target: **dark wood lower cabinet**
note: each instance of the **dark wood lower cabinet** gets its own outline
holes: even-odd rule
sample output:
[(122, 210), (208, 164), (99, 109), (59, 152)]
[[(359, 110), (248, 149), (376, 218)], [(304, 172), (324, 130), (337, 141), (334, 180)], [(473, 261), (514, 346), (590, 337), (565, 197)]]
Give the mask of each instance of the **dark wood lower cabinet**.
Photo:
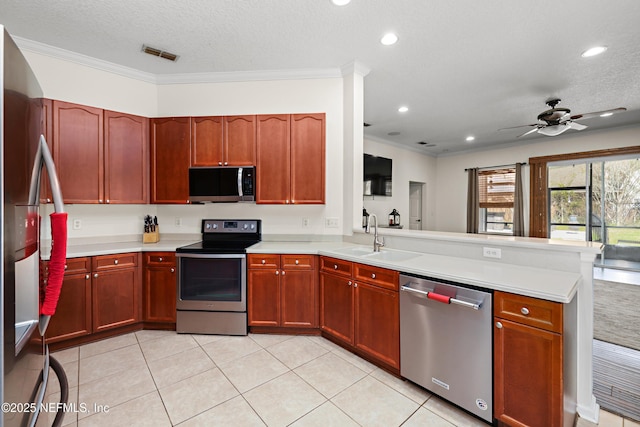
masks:
[(160, 323), (172, 324), (175, 329), (176, 315), (177, 282), (176, 265), (176, 258), (174, 253), (170, 252), (150, 252), (144, 254), (143, 304), (143, 319), (145, 323)]
[(250, 327), (297, 328), (310, 329), (318, 327), (318, 292), (316, 260), (316, 255), (295, 255), (249, 254), (248, 259), (248, 277), (247, 281), (248, 303), (248, 321)]
[[(518, 427), (536, 426), (553, 427), (563, 427), (563, 351), (562, 320), (562, 304), (545, 301), (499, 292), (494, 292), (494, 417), (503, 425)], [(544, 328), (530, 326), (544, 324)]]
[(99, 332), (104, 330), (136, 323), (140, 321), (140, 308), (139, 308), (141, 292), (138, 268), (126, 268), (106, 272), (94, 273), (94, 279), (92, 285), (93, 332)]
[(46, 336), (47, 343), (53, 343), (88, 335), (92, 332), (91, 315), (91, 276), (89, 271), (84, 272), (65, 274), (61, 292), (55, 314), (52, 317), (47, 329)]
[(398, 272), (371, 266), (331, 259), (323, 259), (320, 276), (321, 328), (323, 332), (356, 350), (363, 356), (380, 362), (399, 374), (400, 360), (399, 300), (398, 289)]

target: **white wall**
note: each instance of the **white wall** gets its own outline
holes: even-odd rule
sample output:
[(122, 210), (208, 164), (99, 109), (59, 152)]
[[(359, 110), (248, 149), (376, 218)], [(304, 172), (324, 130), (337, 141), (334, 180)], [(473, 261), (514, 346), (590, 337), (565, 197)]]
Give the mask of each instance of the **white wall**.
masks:
[[(394, 208), (401, 214), (401, 224), (405, 229), (409, 229), (409, 181), (425, 183), (423, 194), (423, 230), (435, 230), (436, 218), (436, 196), (438, 191), (437, 180), (437, 159), (433, 157), (411, 150), (407, 150), (391, 145), (382, 143), (369, 139), (365, 135), (364, 148), (365, 153), (392, 159), (392, 196), (362, 196), (362, 203), (369, 214), (376, 214), (381, 224), (388, 224), (388, 215)], [(358, 194), (363, 194), (362, 178), (356, 183)], [(354, 207), (361, 213), (362, 206)]]
[[(464, 169), (474, 167), (486, 167), (525, 162), (531, 157), (580, 152), (622, 147), (640, 145), (640, 125), (609, 130), (594, 131), (583, 133), (570, 131), (561, 137), (551, 137), (539, 138), (532, 141), (513, 144), (492, 150), (478, 151), (438, 158), (437, 165), (437, 176), (438, 188), (435, 205), (436, 209), (435, 231), (466, 232), (466, 224), (467, 175)], [(523, 171), (523, 190), (525, 202), (525, 221), (528, 233), (529, 213), (529, 166), (524, 166)]]
[[(343, 78), (337, 78), (186, 84), (157, 84), (97, 69), (93, 67), (29, 51), (24, 52), (42, 86), (45, 97), (150, 117), (254, 114), (307, 113), (326, 112), (326, 203), (322, 205), (259, 205), (247, 203), (212, 204), (195, 206), (159, 205), (134, 205), (127, 207), (108, 207), (97, 205), (69, 206), (70, 221), (80, 219), (83, 225), (79, 231), (69, 227), (69, 238), (119, 234), (126, 235), (142, 226), (142, 218), (147, 214), (157, 215), (164, 233), (199, 233), (201, 218), (262, 218), (264, 234), (297, 234), (342, 235), (344, 231), (343, 160)], [(326, 218), (338, 218), (338, 227), (326, 228)], [(309, 219), (309, 226), (303, 228), (303, 218)], [(176, 218), (181, 218), (182, 226), (176, 225)], [(43, 232), (48, 228), (45, 222)]]

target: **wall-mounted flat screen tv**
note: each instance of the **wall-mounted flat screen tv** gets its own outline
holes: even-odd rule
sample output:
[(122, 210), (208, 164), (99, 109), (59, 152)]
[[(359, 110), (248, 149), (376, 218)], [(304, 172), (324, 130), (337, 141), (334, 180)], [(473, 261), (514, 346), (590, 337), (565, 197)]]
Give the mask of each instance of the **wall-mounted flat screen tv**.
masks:
[(392, 194), (392, 160), (387, 158), (372, 155), (364, 153), (364, 195), (372, 195), (391, 196)]

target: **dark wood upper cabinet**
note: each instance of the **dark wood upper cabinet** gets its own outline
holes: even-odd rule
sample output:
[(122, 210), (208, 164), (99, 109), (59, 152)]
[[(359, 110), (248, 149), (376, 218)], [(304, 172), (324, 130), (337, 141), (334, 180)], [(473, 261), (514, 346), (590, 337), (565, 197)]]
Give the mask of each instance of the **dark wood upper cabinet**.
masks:
[(325, 204), (325, 113), (321, 114), (293, 114), (291, 120), (291, 198), (293, 204)]
[(188, 203), (189, 192), (188, 185), (188, 170), (190, 163), (190, 117), (177, 117), (173, 118), (157, 118), (151, 120), (151, 203), (164, 203), (183, 204)]
[(256, 145), (257, 149), (256, 200), (257, 204), (325, 204), (325, 114), (257, 115), (258, 124)]
[(223, 166), (223, 117), (219, 116), (211, 117), (195, 117), (191, 118), (191, 166)]
[(110, 111), (104, 111), (105, 151), (105, 193), (106, 203), (120, 203), (143, 204), (148, 203), (148, 118)]
[(256, 137), (256, 115), (243, 115), (241, 116), (224, 116), (224, 153), (223, 166), (251, 166), (255, 165)]
[(256, 182), (256, 203), (273, 204), (283, 204), (290, 199), (290, 115), (257, 115), (257, 139), (256, 143), (257, 155)]
[(103, 110), (91, 107), (58, 101), (53, 101), (53, 153), (64, 201), (68, 203), (102, 203), (104, 199), (104, 160), (103, 127)]

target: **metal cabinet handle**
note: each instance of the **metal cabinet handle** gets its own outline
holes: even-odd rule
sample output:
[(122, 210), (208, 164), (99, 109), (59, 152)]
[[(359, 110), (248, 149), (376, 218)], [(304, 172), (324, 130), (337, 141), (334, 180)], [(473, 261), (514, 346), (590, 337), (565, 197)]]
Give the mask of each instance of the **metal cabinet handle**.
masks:
[(281, 272), (283, 276), (284, 274), (285, 276), (285, 271), (284, 270)]
[(66, 263), (64, 266), (64, 270), (67, 270), (68, 269), (68, 265)]
[(285, 204), (289, 204), (289, 200), (287, 199), (285, 202)]
[(86, 280), (90, 279), (90, 275), (88, 274), (86, 274), (85, 278)]
[(224, 162), (224, 165), (227, 166), (228, 164), (228, 162)]
[(496, 322), (496, 326), (498, 329), (502, 329), (503, 326), (501, 322)]
[(292, 198), (291, 203), (294, 204), (295, 204), (295, 202)]
[(262, 259), (261, 263), (264, 265), (266, 262), (266, 260), (264, 259)]
[(279, 275), (279, 271), (277, 269), (275, 272), (276, 275)]
[(337, 270), (338, 269), (338, 265), (336, 264), (334, 264), (334, 269)]
[(348, 286), (351, 286), (352, 285), (352, 281), (348, 281)]
[(161, 257), (159, 257), (159, 262), (162, 262), (163, 260), (163, 258)]
[(170, 271), (172, 273), (176, 272), (175, 271), (175, 268), (171, 268)]
[(297, 258), (295, 261), (296, 266), (297, 265), (299, 265), (299, 261)]
[(372, 273), (371, 276), (372, 279), (375, 279), (376, 278), (376, 274), (374, 273)]
[(98, 278), (98, 273), (95, 273), (93, 277), (96, 278)]
[(354, 288), (357, 288), (358, 286), (358, 284), (356, 283), (354, 283)]
[(103, 200), (101, 199), (99, 199), (99, 203), (103, 203)]
[(119, 261), (117, 260), (119, 259), (115, 259), (114, 262), (115, 265), (117, 265)]
[(222, 162), (218, 162), (218, 165), (221, 166), (222, 164)]
[(109, 204), (110, 202), (109, 198), (108, 200), (107, 198), (106, 203)]
[(51, 199), (49, 198), (46, 199), (47, 203), (51, 203)]
[(526, 316), (527, 315), (530, 313), (529, 309), (525, 307), (522, 307), (520, 311), (521, 311), (522, 314)]

